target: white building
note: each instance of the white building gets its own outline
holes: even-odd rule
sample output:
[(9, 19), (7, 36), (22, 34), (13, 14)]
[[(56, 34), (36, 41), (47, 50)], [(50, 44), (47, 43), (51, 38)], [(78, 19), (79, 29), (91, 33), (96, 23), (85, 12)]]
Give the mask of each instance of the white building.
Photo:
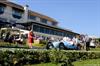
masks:
[(24, 6), (24, 7), (20, 5), (10, 2), (5, 0), (5, 1), (4, 0), (0, 1), (0, 27), (8, 26), (8, 25), (10, 26), (14, 25), (14, 27), (16, 23), (17, 24), (23, 25), (27, 30), (29, 26), (30, 27), (35, 31), (33, 32), (36, 32), (44, 34), (51, 35), (55, 36), (53, 35), (58, 36), (67, 36), (71, 37), (76, 35), (80, 35), (79, 34), (74, 32), (70, 30), (63, 29), (58, 27), (58, 22), (54, 19), (50, 17), (44, 15), (33, 11), (28, 9), (28, 5)]

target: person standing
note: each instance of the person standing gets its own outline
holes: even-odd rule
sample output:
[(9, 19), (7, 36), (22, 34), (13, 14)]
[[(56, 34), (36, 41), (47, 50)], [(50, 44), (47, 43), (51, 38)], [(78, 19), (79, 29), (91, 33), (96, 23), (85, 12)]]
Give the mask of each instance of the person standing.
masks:
[(87, 34), (85, 37), (86, 47), (87, 52), (89, 49), (90, 51), (90, 43), (91, 39)]
[(79, 40), (80, 36), (75, 36), (74, 38), (73, 36), (72, 42), (73, 40), (73, 44), (77, 46), (78, 49), (81, 49), (80, 38)]
[(28, 37), (28, 42), (29, 48), (32, 48), (32, 44), (34, 41), (33, 36), (34, 38), (34, 34), (32, 30), (30, 32), (29, 30)]

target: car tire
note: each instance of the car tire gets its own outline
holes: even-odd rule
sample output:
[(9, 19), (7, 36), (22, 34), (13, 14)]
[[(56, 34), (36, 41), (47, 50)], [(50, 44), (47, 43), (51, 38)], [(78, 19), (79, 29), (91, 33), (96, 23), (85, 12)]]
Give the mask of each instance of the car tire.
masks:
[(47, 42), (47, 49), (51, 49), (55, 47), (53, 45), (50, 41), (48, 44)]
[(59, 49), (65, 49), (65, 47), (63, 43), (60, 43), (59, 45)]

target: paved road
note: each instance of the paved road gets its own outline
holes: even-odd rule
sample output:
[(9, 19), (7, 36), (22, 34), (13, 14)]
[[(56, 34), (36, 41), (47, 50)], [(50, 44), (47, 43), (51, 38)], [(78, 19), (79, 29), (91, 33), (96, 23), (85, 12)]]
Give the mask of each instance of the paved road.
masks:
[(41, 50), (45, 50), (47, 49), (42, 49), (38, 48), (40, 49), (34, 48), (31, 49), (27, 48), (2, 48), (4, 47), (1, 48), (0, 46), (0, 50), (7, 51), (7, 50), (11, 51), (20, 50), (30, 51)]
[[(0, 47), (0, 50), (6, 51), (7, 50), (12, 51), (19, 50), (32, 51), (37, 51), (38, 50), (43, 51), (41, 50), (45, 51), (49, 51), (47, 49), (43, 48), (39, 48), (39, 49), (35, 47), (31, 48), (33, 49), (25, 48), (10, 48), (12, 47), (8, 48)], [(92, 51), (80, 50), (63, 50), (61, 51), (70, 52), (99, 52), (100, 54), (100, 51)]]
[[(25, 48), (25, 49), (29, 47), (27, 45), (27, 47), (23, 45), (17, 44), (19, 45), (13, 46), (0, 46), (0, 48)], [(33, 49), (46, 49), (46, 46), (40, 47), (33, 46), (32, 50)]]

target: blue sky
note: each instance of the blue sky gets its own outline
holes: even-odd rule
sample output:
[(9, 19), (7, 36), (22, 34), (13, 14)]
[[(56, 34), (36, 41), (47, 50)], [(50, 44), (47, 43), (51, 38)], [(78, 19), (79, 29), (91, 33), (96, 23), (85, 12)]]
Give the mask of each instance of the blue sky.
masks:
[(99, 30), (100, 26), (100, 0), (10, 0), (12, 1), (19, 4), (25, 6), (23, 5), (27, 4), (29, 5), (29, 9), (31, 9), (32, 10), (40, 13), (46, 15), (55, 19), (59, 22), (59, 26), (66, 29), (70, 29), (74, 31), (75, 32), (85, 34), (91, 35), (95, 35), (100, 37), (100, 28)]

